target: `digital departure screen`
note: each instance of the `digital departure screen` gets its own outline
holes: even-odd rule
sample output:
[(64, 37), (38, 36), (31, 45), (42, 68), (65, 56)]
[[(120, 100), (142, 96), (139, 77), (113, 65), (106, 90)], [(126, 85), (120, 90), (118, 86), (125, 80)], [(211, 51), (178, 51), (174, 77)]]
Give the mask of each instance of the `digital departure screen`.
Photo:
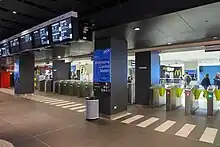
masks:
[(63, 20), (54, 24), (52, 24), (52, 40), (54, 43), (70, 40), (73, 38), (72, 20), (73, 19), (70, 18)]
[(28, 49), (32, 49), (32, 38), (30, 34), (26, 34), (26, 35), (20, 37), (20, 49), (23, 50)]
[(12, 55), (14, 53), (16, 53), (20, 51), (19, 44), (19, 39), (17, 38), (10, 41), (10, 47)]
[(9, 56), (10, 54), (9, 50), (9, 46), (8, 43), (5, 43), (0, 45), (0, 49), (1, 51), (0, 52), (1, 56)]
[(45, 46), (50, 44), (49, 37), (48, 28), (46, 27), (44, 28), (42, 28), (38, 30), (33, 32), (33, 41), (34, 47), (40, 47)]

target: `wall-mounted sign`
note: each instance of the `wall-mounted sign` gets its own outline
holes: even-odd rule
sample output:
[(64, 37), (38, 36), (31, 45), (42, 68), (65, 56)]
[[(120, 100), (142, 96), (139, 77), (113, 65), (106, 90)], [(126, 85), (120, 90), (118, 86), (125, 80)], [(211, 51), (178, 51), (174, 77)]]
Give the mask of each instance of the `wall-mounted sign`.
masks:
[(93, 55), (94, 61), (93, 60), (94, 65), (94, 79), (93, 77), (94, 82), (111, 82), (111, 49), (105, 49), (103, 50), (95, 50), (94, 53), (94, 57)]

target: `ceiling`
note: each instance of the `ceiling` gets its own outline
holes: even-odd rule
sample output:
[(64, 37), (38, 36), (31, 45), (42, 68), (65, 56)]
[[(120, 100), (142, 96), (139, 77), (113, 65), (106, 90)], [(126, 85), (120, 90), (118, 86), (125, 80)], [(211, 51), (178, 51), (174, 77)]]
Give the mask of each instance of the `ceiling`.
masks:
[[(96, 31), (96, 36), (99, 37), (112, 36), (117, 38), (126, 39), (128, 42), (128, 48), (131, 49), (149, 48), (150, 47), (161, 46), (171, 44), (177, 44), (190, 42), (194, 42), (207, 40), (220, 39), (220, 20), (218, 15), (220, 14), (220, 2), (216, 2), (218, 3), (214, 3), (198, 7), (167, 14), (155, 17), (118, 26), (106, 29), (100, 31)], [(138, 32), (133, 29), (137, 27), (141, 28)]]
[(57, 16), (72, 10), (78, 12), (80, 20), (89, 20), (93, 21), (96, 25), (96, 29), (104, 28), (138, 20), (143, 19), (149, 18), (163, 14), (166, 14), (172, 12), (210, 3), (216, 2), (218, 0), (203, 0), (205, 1), (197, 0), (177, 0), (147, 0), (149, 1), (144, 0), (140, 1), (132, 0), (97, 0), (93, 1), (89, 0), (0, 0), (0, 40), (2, 40), (13, 35), (50, 19)]

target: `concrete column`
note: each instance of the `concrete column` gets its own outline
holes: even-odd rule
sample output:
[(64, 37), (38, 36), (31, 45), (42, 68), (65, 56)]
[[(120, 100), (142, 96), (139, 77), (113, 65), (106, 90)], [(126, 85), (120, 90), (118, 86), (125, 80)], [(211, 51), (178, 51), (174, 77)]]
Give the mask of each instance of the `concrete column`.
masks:
[(34, 93), (34, 59), (34, 53), (26, 53), (15, 57), (15, 64), (14, 69), (15, 67), (14, 78), (14, 82), (15, 94), (25, 94)]
[(127, 80), (127, 42), (124, 40), (120, 40), (112, 38), (106, 38), (104, 39), (96, 39), (95, 41), (94, 58), (94, 66), (93, 64), (94, 69), (93, 73), (94, 79), (93, 77), (94, 83), (94, 95), (100, 99), (100, 114), (107, 117), (117, 113), (122, 112), (127, 110), (128, 99)]
[(150, 52), (139, 52), (135, 54), (135, 71), (135, 102), (136, 104), (145, 105), (149, 105), (149, 102), (152, 95), (150, 88), (152, 84), (159, 84), (160, 80), (160, 61), (159, 52), (152, 52), (148, 51)]

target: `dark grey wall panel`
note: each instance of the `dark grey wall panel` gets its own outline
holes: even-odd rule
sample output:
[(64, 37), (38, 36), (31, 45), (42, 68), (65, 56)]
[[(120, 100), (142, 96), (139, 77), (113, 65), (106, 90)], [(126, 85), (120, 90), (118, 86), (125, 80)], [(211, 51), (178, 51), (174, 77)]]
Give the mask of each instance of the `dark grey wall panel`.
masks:
[(61, 60), (56, 60), (54, 61), (53, 62), (53, 78), (55, 81), (58, 80), (66, 80), (70, 79), (70, 72), (71, 64), (69, 63), (65, 63), (65, 61)]
[(150, 93), (151, 77), (151, 52), (139, 52), (135, 54), (135, 69), (136, 67), (135, 76), (135, 98), (136, 104), (147, 105), (149, 104)]

